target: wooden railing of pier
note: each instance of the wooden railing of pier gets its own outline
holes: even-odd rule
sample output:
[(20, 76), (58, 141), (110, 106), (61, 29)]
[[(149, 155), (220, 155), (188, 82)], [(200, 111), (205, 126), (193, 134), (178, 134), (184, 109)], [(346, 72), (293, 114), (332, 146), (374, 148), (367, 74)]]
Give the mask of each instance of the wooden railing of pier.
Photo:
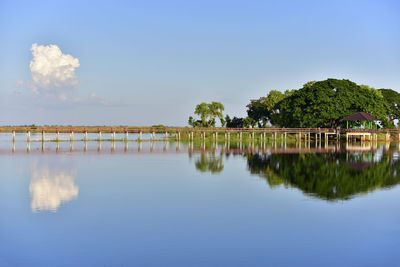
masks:
[(200, 133), (205, 132), (209, 133), (211, 132), (215, 133), (216, 132), (220, 133), (229, 132), (262, 133), (303, 133), (336, 133), (338, 129), (328, 128), (223, 128), (219, 127), (213, 128), (191, 127), (145, 127), (123, 126), (36, 126), (38, 127), (30, 126), (0, 126), (0, 132), (8, 132), (10, 133), (14, 131), (18, 133), (27, 133), (25, 132), (38, 133), (44, 132), (49, 133), (68, 133), (72, 132), (77, 133), (96, 133), (100, 132), (107, 133), (141, 133), (164, 133), (191, 132)]
[(56, 133), (58, 138), (59, 134), (70, 134), (73, 140), (73, 133), (84, 134), (84, 140), (87, 140), (87, 133), (98, 133), (98, 137), (101, 141), (101, 134), (111, 134), (111, 139), (115, 139), (115, 134), (125, 134), (128, 141), (128, 134), (139, 134), (138, 140), (142, 140), (142, 134), (150, 134), (153, 141), (156, 134), (165, 134), (165, 138), (175, 137), (176, 139), (185, 138), (192, 139), (196, 137), (205, 138), (211, 137), (218, 138), (218, 134), (224, 134), (226, 138), (230, 138), (230, 134), (235, 134), (240, 139), (242, 139), (243, 132), (253, 139), (257, 136), (262, 139), (266, 139), (268, 134), (271, 139), (283, 138), (286, 139), (288, 134), (294, 135), (299, 139), (311, 140), (311, 135), (316, 140), (322, 140), (323, 135), (326, 141), (330, 138), (339, 140), (342, 134), (346, 136), (346, 141), (351, 136), (356, 136), (376, 138), (378, 134), (385, 134), (387, 139), (394, 135), (400, 140), (400, 129), (346, 129), (324, 128), (224, 128), (178, 127), (144, 127), (122, 126), (30, 126), (4, 126), (0, 128), (0, 132), (5, 133), (12, 133), (15, 140), (15, 133), (26, 133), (29, 141), (31, 133), (42, 133), (42, 140), (45, 140), (45, 133)]

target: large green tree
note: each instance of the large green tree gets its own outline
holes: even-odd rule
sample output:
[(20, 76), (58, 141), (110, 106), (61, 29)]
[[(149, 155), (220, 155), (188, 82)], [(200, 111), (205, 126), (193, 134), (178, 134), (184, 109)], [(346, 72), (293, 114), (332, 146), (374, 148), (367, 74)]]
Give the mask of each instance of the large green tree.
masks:
[(226, 115), (225, 120), (227, 129), (228, 128), (243, 128), (244, 126), (243, 118), (240, 118), (236, 117), (236, 116), (231, 119), (229, 115)]
[(280, 126), (289, 127), (337, 127), (343, 123), (342, 118), (357, 112), (363, 111), (368, 113), (382, 121), (385, 127), (389, 127), (391, 125), (386, 117), (390, 114), (389, 107), (382, 95), (378, 90), (365, 86), (361, 86), (348, 80), (328, 79), (327, 80), (316, 82), (310, 82), (306, 84), (300, 89), (295, 91), (279, 103), (279, 122)]
[(223, 115), (224, 107), (222, 103), (218, 102), (207, 103), (203, 102), (203, 103), (198, 104), (195, 109), (194, 114), (198, 115), (200, 118), (200, 120), (195, 120), (191, 115), (188, 122), (191, 126), (196, 127), (194, 126), (209, 127), (215, 127), (217, 117), (219, 119), (222, 125), (224, 125), (225, 121)]
[(390, 120), (392, 124), (394, 120), (399, 120), (400, 118), (400, 94), (397, 92), (391, 89), (379, 89), (378, 91), (381, 93), (386, 102), (390, 107), (389, 121)]
[(294, 90), (287, 90), (283, 93), (280, 91), (275, 90), (271, 90), (266, 97), (262, 97), (256, 100), (251, 100), (249, 104), (247, 105), (247, 109), (248, 117), (256, 121), (259, 127), (265, 127), (268, 122), (273, 125), (279, 124), (279, 103), (284, 99), (292, 94)]

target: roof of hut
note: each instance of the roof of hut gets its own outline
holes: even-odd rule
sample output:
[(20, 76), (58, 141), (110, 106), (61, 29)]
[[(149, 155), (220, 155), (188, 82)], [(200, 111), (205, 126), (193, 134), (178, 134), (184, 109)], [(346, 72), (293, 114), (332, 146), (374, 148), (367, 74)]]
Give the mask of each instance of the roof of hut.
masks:
[(349, 116), (342, 118), (342, 120), (353, 121), (373, 121), (378, 120), (378, 119), (365, 112), (358, 112)]

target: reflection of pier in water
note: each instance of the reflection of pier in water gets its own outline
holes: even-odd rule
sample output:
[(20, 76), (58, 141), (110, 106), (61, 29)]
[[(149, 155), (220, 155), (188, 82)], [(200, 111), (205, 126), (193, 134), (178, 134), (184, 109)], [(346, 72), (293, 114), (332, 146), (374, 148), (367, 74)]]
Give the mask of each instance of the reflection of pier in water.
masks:
[[(34, 126), (4, 126), (0, 128), (0, 133), (11, 133), (11, 138), (13, 142), (16, 140), (16, 134), (22, 135), (26, 135), (26, 142), (35, 141), (47, 142), (50, 141), (87, 141), (91, 140), (102, 141), (135, 141), (139, 142), (146, 141), (168, 141), (166, 140), (179, 141), (183, 139), (189, 140), (218, 141), (224, 140), (226, 142), (236, 139), (241, 142), (245, 139), (251, 141), (259, 140), (263, 142), (268, 141), (276, 142), (281, 141), (295, 140), (300, 143), (303, 141), (306, 143), (312, 141), (328, 143), (331, 139), (337, 142), (341, 140), (354, 141), (359, 139), (363, 141), (369, 140), (374, 141), (378, 141), (378, 134), (385, 136), (384, 140), (388, 141), (393, 138), (400, 141), (400, 129), (343, 129), (339, 128), (335, 129), (331, 128), (233, 128), (169, 127), (144, 127), (122, 126), (42, 126), (38, 127)], [(92, 137), (88, 135), (97, 135)]]
[[(144, 153), (200, 153), (205, 151), (209, 151), (238, 154), (245, 153), (284, 154), (294, 154), (305, 153), (310, 154), (356, 152), (363, 152), (374, 151), (384, 144), (384, 154), (390, 147), (391, 142), (381, 143), (369, 141), (349, 143), (331, 142), (316, 142), (312, 141), (306, 142), (224, 142), (172, 142), (165, 141), (151, 142), (111, 142), (93, 141), (73, 141), (69, 142), (26, 142), (26, 148), (22, 148), (21, 143), (12, 142), (11, 153), (65, 153), (69, 152), (96, 153)], [(0, 155), (10, 153), (10, 149), (4, 149), (0, 148)], [(400, 145), (396, 142), (398, 151), (400, 151)]]

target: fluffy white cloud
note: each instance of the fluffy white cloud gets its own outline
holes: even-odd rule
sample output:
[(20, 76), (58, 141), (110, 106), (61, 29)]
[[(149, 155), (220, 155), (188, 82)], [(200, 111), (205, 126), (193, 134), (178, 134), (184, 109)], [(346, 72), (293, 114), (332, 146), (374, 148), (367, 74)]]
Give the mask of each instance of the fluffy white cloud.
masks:
[(33, 167), (31, 175), (31, 180), (29, 188), (31, 196), (31, 208), (33, 212), (42, 211), (46, 210), (56, 212), (60, 205), (73, 199), (77, 198), (79, 192), (79, 188), (74, 182), (75, 174), (70, 172), (51, 170), (47, 167), (41, 168)]
[(33, 58), (30, 63), (30, 67), (32, 78), (32, 90), (38, 94), (44, 91), (51, 93), (57, 94), (61, 100), (66, 100), (68, 93), (64, 90), (60, 90), (57, 88), (68, 88), (77, 85), (77, 78), (74, 70), (80, 66), (79, 60), (68, 54), (63, 54), (60, 48), (56, 45), (38, 45), (34, 43), (31, 48)]

